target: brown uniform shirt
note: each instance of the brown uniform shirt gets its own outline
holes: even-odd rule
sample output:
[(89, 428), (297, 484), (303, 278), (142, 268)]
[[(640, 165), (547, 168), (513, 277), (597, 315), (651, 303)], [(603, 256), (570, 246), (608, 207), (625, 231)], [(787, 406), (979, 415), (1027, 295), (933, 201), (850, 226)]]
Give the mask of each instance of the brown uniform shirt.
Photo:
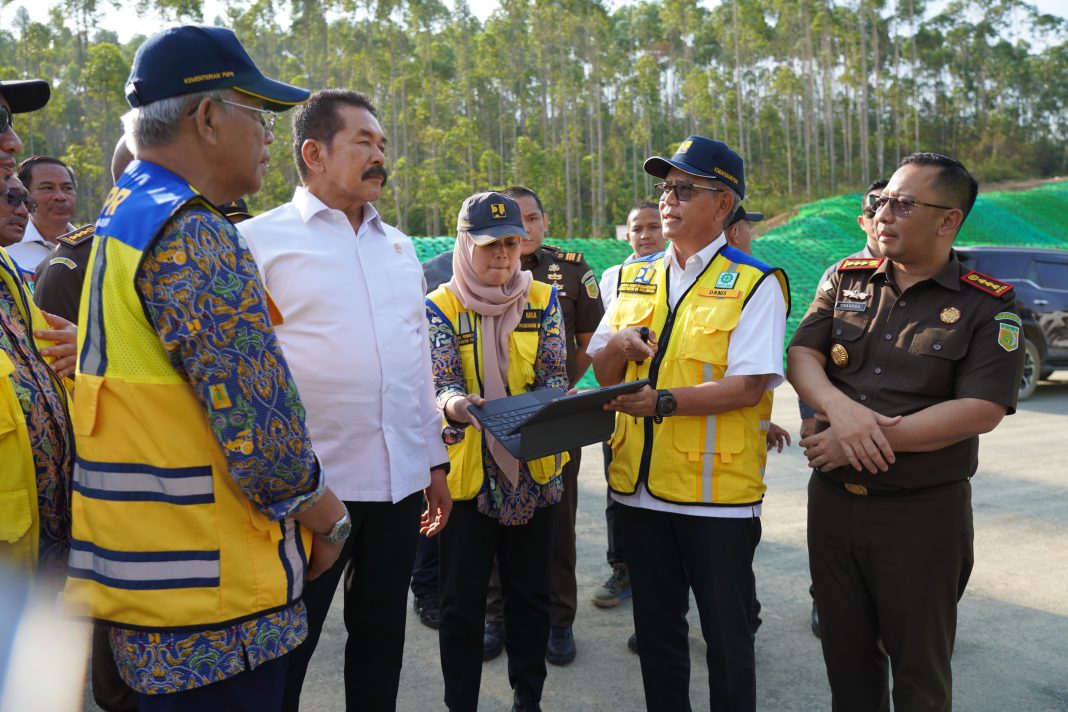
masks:
[[(893, 268), (890, 260), (846, 259), (822, 286), (789, 345), (809, 347), (827, 356), (826, 372), (831, 382), (847, 396), (886, 416), (909, 415), (937, 403), (962, 398), (977, 398), (1006, 406), (1008, 414), (1014, 413), (1023, 363), (1023, 336), (1012, 287), (963, 267), (953, 251), (947, 265), (935, 275), (901, 292), (893, 281)], [(899, 452), (887, 473), (857, 473), (849, 465), (825, 474), (837, 482), (863, 483), (872, 492), (922, 488), (969, 478), (977, 469), (978, 436), (936, 451), (920, 453)]]
[(570, 384), (574, 385), (577, 379), (577, 356), (578, 350), (576, 334), (594, 332), (603, 317), (604, 309), (600, 299), (598, 281), (581, 253), (564, 251), (550, 245), (543, 245), (534, 253), (521, 259), (521, 269), (532, 271), (533, 279), (555, 285), (564, 319), (567, 353), (566, 368)]
[(88, 225), (59, 237), (54, 248), (36, 268), (36, 284), (34, 294), (34, 301), (40, 309), (60, 316), (77, 324), (78, 313), (87, 264), (92, 250), (94, 231), (94, 225)]

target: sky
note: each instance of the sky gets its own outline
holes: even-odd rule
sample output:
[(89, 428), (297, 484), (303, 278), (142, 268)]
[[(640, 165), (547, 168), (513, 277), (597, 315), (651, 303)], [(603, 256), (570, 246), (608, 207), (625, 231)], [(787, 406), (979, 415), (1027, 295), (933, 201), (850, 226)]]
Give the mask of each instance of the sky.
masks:
[[(139, 17), (134, 13), (115, 10), (109, 2), (100, 2), (105, 9), (103, 26), (114, 30), (118, 33), (120, 40), (125, 41), (137, 33), (148, 34), (168, 26), (157, 17), (151, 16)], [(50, 9), (58, 4), (60, 0), (8, 0), (7, 4), (0, 8), (0, 26), (11, 27), (16, 13), (20, 7), (26, 7), (33, 20), (42, 22), (46, 20)], [(1063, 0), (1028, 0), (1042, 12), (1068, 18), (1068, 3)], [(498, 5), (497, 0), (468, 0), (468, 4), (473, 14), (484, 21)], [(224, 16), (223, 3), (218, 0), (204, 0), (204, 22), (211, 22), (216, 16)], [(935, 0), (930, 4), (934, 7), (943, 6), (947, 0)], [(609, 8), (622, 4), (622, 0), (608, 0)], [(703, 0), (703, 4), (711, 6), (717, 3), (708, 0)], [(444, 0), (451, 5), (451, 0)]]

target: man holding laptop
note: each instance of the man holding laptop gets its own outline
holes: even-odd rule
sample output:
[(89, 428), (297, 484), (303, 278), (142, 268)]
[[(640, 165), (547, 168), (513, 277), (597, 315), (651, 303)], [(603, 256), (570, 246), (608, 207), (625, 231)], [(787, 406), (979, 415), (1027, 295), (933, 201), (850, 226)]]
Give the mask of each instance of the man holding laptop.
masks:
[(783, 344), (789, 293), (785, 274), (728, 245), (722, 232), (744, 196), (743, 160), (722, 142), (690, 135), (670, 160), (654, 156), (645, 162), (646, 172), (665, 181), (658, 186), (664, 237), (672, 243), (665, 252), (633, 260), (622, 267), (616, 301), (595, 332), (589, 348), (598, 382), (606, 385), (648, 377), (653, 386), (615, 399), (605, 407), (617, 411), (609, 486), (621, 505), (634, 599), (634, 617), (648, 710), (690, 710), (687, 614), (690, 588), (695, 594), (707, 650), (711, 709), (755, 709), (756, 684), (753, 642), (749, 618), (753, 592), (752, 559), (761, 534), (760, 517), (766, 445), (761, 423), (771, 416), (763, 393), (783, 381)]

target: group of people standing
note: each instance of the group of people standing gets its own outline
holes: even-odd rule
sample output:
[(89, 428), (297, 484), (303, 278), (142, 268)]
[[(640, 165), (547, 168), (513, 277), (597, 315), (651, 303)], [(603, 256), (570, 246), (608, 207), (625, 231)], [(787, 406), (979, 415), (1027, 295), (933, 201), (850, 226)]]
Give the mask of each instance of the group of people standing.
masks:
[[(888, 709), (890, 661), (896, 709), (949, 709), (955, 612), (971, 568), (970, 476), (976, 471), (976, 438), (1013, 410), (1022, 360), (1011, 286), (963, 270), (950, 247), (975, 198), (976, 182), (958, 162), (938, 154), (910, 155), (868, 203), (879, 254), (844, 260), (828, 275), (786, 351), (790, 290), (785, 272), (750, 256), (744, 163), (727, 144), (693, 134), (670, 156), (645, 161), (660, 199), (632, 210), (635, 255), (599, 283), (578, 256), (542, 245), (546, 215), (535, 193), (521, 186), (469, 196), (460, 208), (449, 273), (429, 293), (410, 238), (382, 221), (374, 205), (387, 181), (384, 133), (369, 97), (347, 90), (308, 91), (264, 77), (229, 29), (186, 25), (155, 34), (138, 49), (126, 90), (125, 143), (133, 152), (96, 222), (76, 327), (46, 323), (1, 253), (2, 376), (11, 382), (12, 433), (0, 429), (4, 490), (33, 503), (24, 530), (10, 530), (4, 556), (31, 570), (68, 553), (64, 605), (97, 621), (104, 644), (94, 659), (94, 677), (110, 663), (138, 710), (295, 710), (328, 610), (342, 578), (347, 639), (343, 671), (347, 709), (395, 710), (404, 645), (408, 590), (419, 550), (437, 554), (437, 621), (447, 709), (477, 710), (483, 657), (503, 646), (516, 712), (539, 710), (549, 662), (574, 660), (576, 451), (519, 461), (483, 429), (471, 409), (485, 401), (545, 388), (570, 388), (590, 364), (600, 385), (647, 378), (651, 385), (609, 403), (617, 424), (607, 448), (611, 579), (597, 596), (606, 606), (633, 590), (635, 635), (648, 710), (690, 710), (687, 611), (692, 591), (700, 614), (712, 709), (756, 709), (755, 629), (759, 622), (752, 560), (760, 538), (766, 452), (785, 435), (771, 423), (772, 392), (787, 376), (820, 420), (801, 441), (811, 465), (809, 538), (814, 589), (835, 709)], [(277, 113), (293, 109), (293, 156), (301, 181), (290, 202), (234, 226), (218, 207), (259, 190)], [(68, 532), (45, 528), (36, 512), (48, 502), (69, 512)], [(70, 390), (45, 363), (75, 356), (78, 370)], [(0, 86), (6, 137), (18, 94)], [(487, 595), (495, 586), (501, 613), (487, 612)]]

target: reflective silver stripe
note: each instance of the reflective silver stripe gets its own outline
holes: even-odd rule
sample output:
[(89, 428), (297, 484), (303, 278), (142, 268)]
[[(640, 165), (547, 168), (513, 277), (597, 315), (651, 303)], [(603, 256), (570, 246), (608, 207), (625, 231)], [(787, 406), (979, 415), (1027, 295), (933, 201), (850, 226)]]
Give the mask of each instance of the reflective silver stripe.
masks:
[[(701, 501), (711, 502), (713, 498), (713, 481), (716, 434), (716, 415), (706, 416), (706, 429), (701, 480)], [(703, 374), (704, 382), (714, 382), (713, 364), (704, 363), (703, 368)]]
[(759, 420), (759, 426), (761, 430), (766, 431), (770, 430), (771, 420)]
[(204, 475), (182, 476), (162, 476), (143, 471), (123, 471), (99, 470), (76, 463), (74, 469), (74, 482), (82, 487), (101, 492), (117, 493), (162, 495), (168, 497), (211, 496), (213, 492), (213, 479), (209, 468)]
[(295, 520), (288, 518), (283, 521), (284, 532), (283, 541), (283, 550), (292, 572), (291, 584), (289, 594), (289, 600), (294, 601), (301, 596), (304, 582), (304, 566), (298, 549), (297, 536), (297, 524)]
[(79, 549), (71, 549), (68, 565), (74, 569), (89, 570), (107, 578), (125, 581), (170, 581), (186, 579), (218, 579), (220, 575), (220, 564), (218, 560), (121, 561), (107, 558), (101, 554)]
[(80, 368), (83, 373), (95, 375), (102, 375), (103, 351), (103, 345), (101, 341), (103, 337), (102, 328), (103, 320), (101, 300), (101, 286), (105, 264), (106, 240), (101, 240), (95, 247), (95, 254), (93, 258), (93, 272), (89, 281), (90, 293), (88, 308), (88, 317), (82, 326), (85, 332), (85, 339), (81, 356)]

